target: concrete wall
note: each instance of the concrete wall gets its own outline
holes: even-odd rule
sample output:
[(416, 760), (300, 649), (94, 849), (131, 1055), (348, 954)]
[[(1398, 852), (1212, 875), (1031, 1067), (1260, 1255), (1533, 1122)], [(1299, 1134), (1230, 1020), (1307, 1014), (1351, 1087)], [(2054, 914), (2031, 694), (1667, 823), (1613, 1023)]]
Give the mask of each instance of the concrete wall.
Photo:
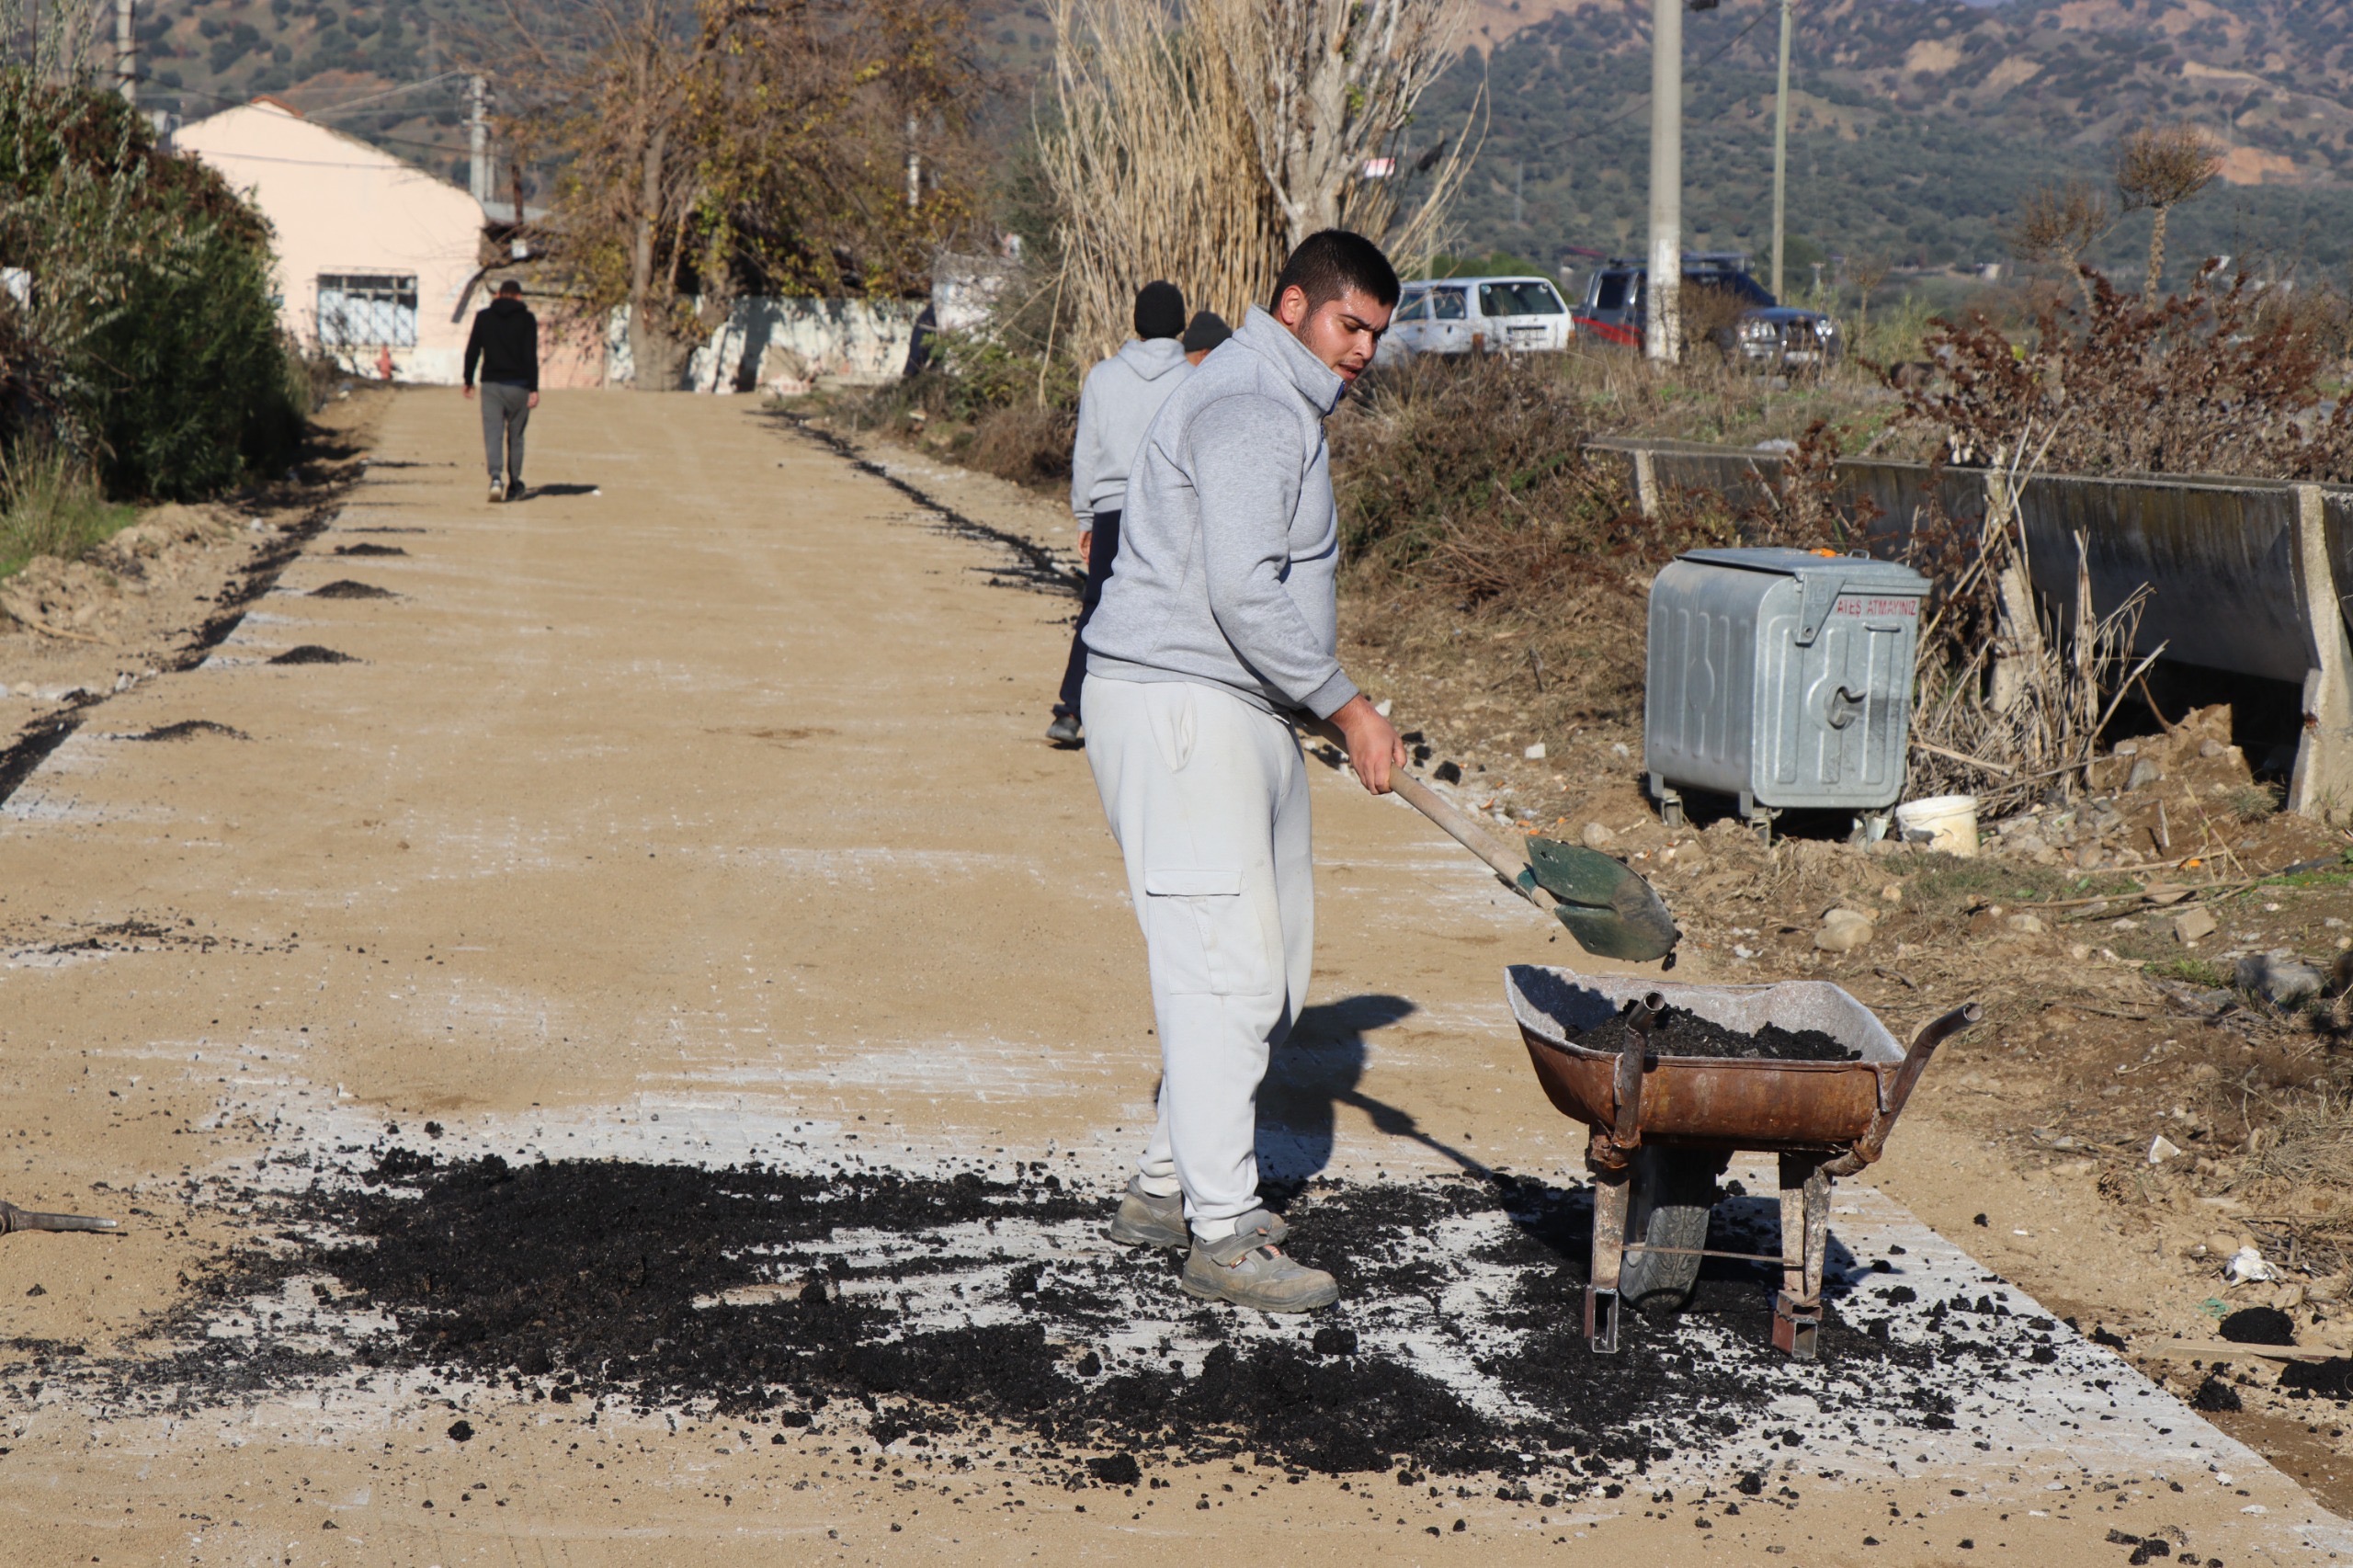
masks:
[[(870, 385), (894, 380), (903, 372), (921, 301), (745, 297), (733, 301), (727, 319), (688, 358), (678, 389), (710, 393), (750, 392), (802, 392), (817, 384)], [(605, 335), (607, 379), (615, 384), (634, 381), (634, 369), (628, 345), (628, 310), (615, 311)]]
[[(2035, 589), (2068, 616), (2075, 593), (2075, 534), (2084, 535), (2095, 610), (2105, 615), (2144, 584), (2152, 590), (2139, 621), (2136, 652), (2165, 646), (2165, 660), (2301, 684), (2307, 722), (2289, 804), (2298, 810), (2353, 809), (2353, 653), (2349, 653), (2343, 589), (2353, 589), (2353, 487), (2207, 476), (2107, 477), (2040, 474), (2024, 483), (2018, 499)], [(1932, 483), (1947, 517), (1973, 519), (1987, 512), (2002, 475), (1872, 458), (1840, 461), (1836, 474), (1842, 501), (1868, 497), (1881, 511), (1866, 544), (1876, 555), (1894, 556), (1932, 513)], [(1646, 514), (1671, 490), (1713, 490), (1739, 503), (1756, 500), (1778, 473), (1781, 452), (1612, 437), (1595, 449), (1621, 455)]]

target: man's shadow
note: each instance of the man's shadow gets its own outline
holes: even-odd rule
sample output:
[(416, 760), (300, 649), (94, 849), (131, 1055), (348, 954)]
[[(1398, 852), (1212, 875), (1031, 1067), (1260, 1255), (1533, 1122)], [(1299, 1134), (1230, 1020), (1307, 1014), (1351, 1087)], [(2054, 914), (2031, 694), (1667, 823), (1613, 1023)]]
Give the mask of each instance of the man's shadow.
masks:
[(599, 487), (591, 483), (561, 483), (530, 486), (523, 499), (527, 501), (533, 499), (584, 495), (597, 493)]
[(1489, 1169), (1474, 1158), (1424, 1131), (1412, 1113), (1366, 1094), (1360, 1086), (1368, 1061), (1367, 1032), (1388, 1027), (1419, 1011), (1415, 1002), (1395, 995), (1366, 994), (1304, 1009), (1286, 1042), (1274, 1051), (1259, 1096), (1256, 1143), (1262, 1179), (1293, 1188), (1328, 1167), (1335, 1149), (1338, 1107), (1345, 1105), (1364, 1111), (1380, 1134), (1413, 1141), (1449, 1159), (1469, 1174), (1485, 1177)]

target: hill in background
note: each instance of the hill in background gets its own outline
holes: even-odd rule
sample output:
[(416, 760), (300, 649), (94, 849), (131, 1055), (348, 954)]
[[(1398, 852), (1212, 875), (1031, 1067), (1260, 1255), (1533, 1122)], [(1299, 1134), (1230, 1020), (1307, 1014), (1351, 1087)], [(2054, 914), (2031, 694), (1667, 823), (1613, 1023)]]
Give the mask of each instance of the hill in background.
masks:
[[(2024, 0), (1980, 8), (1949, 0), (1819, 0), (1801, 6), (1794, 53), (1790, 194), (1791, 256), (1802, 263), (1833, 252), (1930, 267), (2001, 259), (2000, 223), (2036, 182), (2075, 176), (2105, 182), (2115, 141), (2133, 125), (2187, 118), (2207, 127), (2230, 148), (2224, 180), (2174, 217), (2173, 275), (2216, 251), (2302, 268), (2344, 268), (2353, 249), (2353, 0)], [(1474, 0), (1469, 52), (1426, 102), (1414, 145), (1463, 124), (1483, 83), (1489, 97), (1484, 138), (1458, 213), (1459, 250), (1512, 254), (1550, 270), (1580, 248), (1639, 251), (1647, 227), (1648, 0)], [(192, 119), (267, 92), (460, 182), (466, 178), (464, 80), (454, 75), (469, 28), (491, 19), (488, 0), (179, 0), (140, 19), (145, 97)], [(1768, 244), (1775, 0), (1728, 0), (1721, 8), (1686, 15), (1686, 222), (1688, 244), (1764, 251)], [(974, 42), (1010, 82), (1036, 82), (1051, 49), (1041, 0), (984, 0), (975, 7)], [(2146, 241), (2145, 217), (2120, 224), (2099, 258), (2128, 268)]]
[[(2189, 119), (2229, 148), (2222, 181), (2174, 215), (2171, 277), (2211, 252), (2336, 270), (2353, 257), (2353, 5), (2336, 0), (2031, 0), (1979, 8), (1947, 0), (1829, 0), (1800, 6), (1793, 52), (1789, 205), (1793, 257), (1873, 254), (1898, 264), (1936, 267), (2003, 258), (1998, 225), (2038, 181), (2077, 176), (2105, 185), (2115, 142), (2138, 124)], [(1639, 252), (1647, 226), (1649, 5), (1597, 0), (1559, 8), (1522, 0), (1531, 19), (1504, 34), (1513, 0), (1480, 11), (1488, 46), (1469, 55), (1425, 103), (1426, 135), (1461, 123), (1483, 81), (1491, 100), (1486, 136), (1458, 216), (1461, 250), (1515, 254), (1549, 269), (1573, 246)], [(1686, 17), (1685, 222), (1690, 246), (1765, 249), (1769, 244), (1773, 71), (1779, 14), (1775, 0), (1734, 0)], [(2146, 247), (2145, 216), (2120, 224), (2098, 259), (2128, 265)]]

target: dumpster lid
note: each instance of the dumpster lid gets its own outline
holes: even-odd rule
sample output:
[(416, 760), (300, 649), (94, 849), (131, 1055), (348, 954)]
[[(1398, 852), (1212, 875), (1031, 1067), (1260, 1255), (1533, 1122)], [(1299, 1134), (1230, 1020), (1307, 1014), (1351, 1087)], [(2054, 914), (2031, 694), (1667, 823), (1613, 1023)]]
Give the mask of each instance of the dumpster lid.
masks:
[(1805, 577), (1820, 574), (1833, 576), (1859, 589), (1926, 594), (1929, 580), (1911, 567), (1862, 555), (1833, 555), (1784, 547), (1727, 547), (1687, 551), (1677, 559), (1732, 568)]
[(1685, 551), (1677, 558), (1681, 562), (1784, 575), (1797, 579), (1802, 596), (1796, 643), (1810, 646), (1842, 594), (1851, 592), (1874, 593), (1900, 599), (1925, 597), (1930, 581), (1910, 567), (1861, 554), (1837, 555), (1782, 547), (1731, 547)]

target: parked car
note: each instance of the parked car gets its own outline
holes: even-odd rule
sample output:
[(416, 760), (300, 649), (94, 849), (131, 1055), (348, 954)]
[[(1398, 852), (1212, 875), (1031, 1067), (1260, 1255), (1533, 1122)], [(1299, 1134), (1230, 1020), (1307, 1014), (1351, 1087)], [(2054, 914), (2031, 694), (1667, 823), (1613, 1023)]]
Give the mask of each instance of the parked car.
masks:
[[(1728, 362), (1765, 369), (1819, 369), (1836, 362), (1843, 353), (1843, 340), (1834, 319), (1821, 312), (1780, 305), (1749, 271), (1748, 256), (1738, 252), (1688, 252), (1684, 254), (1682, 306), (1688, 344), (1711, 343)], [(1591, 340), (1639, 347), (1644, 342), (1647, 316), (1647, 267), (1638, 259), (1613, 259), (1593, 271), (1575, 319), (1578, 333)]]
[(1426, 354), (1451, 356), (1488, 352), (1560, 351), (1572, 347), (1576, 334), (1570, 309), (1549, 279), (1535, 275), (1446, 278), (1407, 283), (1376, 357), (1376, 363), (1398, 363)]

